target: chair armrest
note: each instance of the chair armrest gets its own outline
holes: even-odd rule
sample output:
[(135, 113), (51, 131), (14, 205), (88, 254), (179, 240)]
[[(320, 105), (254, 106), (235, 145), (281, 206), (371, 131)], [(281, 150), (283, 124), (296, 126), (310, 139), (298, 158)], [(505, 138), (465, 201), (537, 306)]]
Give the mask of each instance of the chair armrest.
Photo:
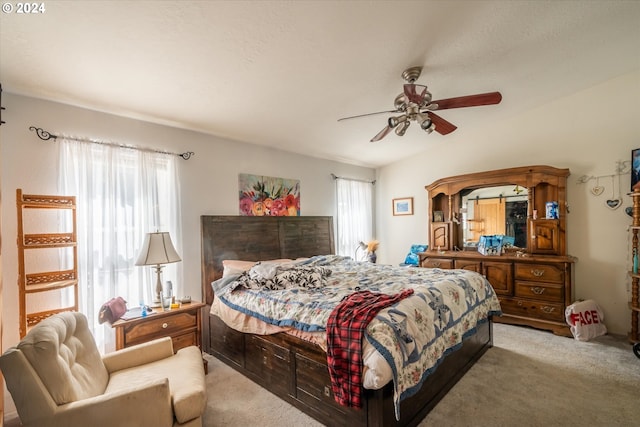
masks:
[(46, 425), (52, 427), (85, 426), (99, 427), (128, 426), (172, 426), (174, 420), (168, 378), (159, 378), (143, 385), (137, 386), (58, 406), (55, 415), (46, 421)]
[(164, 337), (155, 340), (133, 346), (107, 354), (102, 357), (104, 363), (109, 373), (149, 363), (169, 357), (173, 355), (173, 349), (171, 337)]

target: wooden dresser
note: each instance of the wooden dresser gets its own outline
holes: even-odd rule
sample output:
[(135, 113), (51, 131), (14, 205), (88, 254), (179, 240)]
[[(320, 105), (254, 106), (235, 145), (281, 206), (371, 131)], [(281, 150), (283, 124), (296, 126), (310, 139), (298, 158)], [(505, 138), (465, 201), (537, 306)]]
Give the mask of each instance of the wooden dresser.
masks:
[(121, 319), (113, 323), (116, 333), (116, 350), (167, 336), (172, 338), (174, 352), (188, 346), (195, 345), (201, 348), (201, 341), (202, 319), (201, 311), (205, 304), (193, 301), (189, 304), (182, 304), (180, 308), (163, 311), (155, 311), (146, 316), (127, 320)]
[(485, 256), (473, 251), (429, 251), (420, 254), (420, 265), (427, 268), (466, 269), (481, 273), (489, 280), (499, 298), (504, 316), (494, 318), (495, 322), (525, 325), (553, 331), (557, 335), (572, 336), (564, 318), (565, 307), (572, 303), (572, 268), (574, 261), (573, 257), (529, 256), (502, 255), (498, 256)]
[[(565, 308), (573, 302), (573, 267), (576, 259), (566, 254), (566, 227), (568, 210), (566, 203), (566, 179), (569, 174), (568, 169), (559, 169), (548, 166), (530, 166), (475, 173), (444, 178), (425, 187), (429, 194), (430, 216), (428, 226), (430, 233), (430, 250), (420, 254), (420, 266), (425, 268), (466, 269), (481, 273), (489, 280), (500, 299), (503, 315), (493, 321), (529, 326), (552, 331), (557, 335), (572, 336), (564, 317)], [(507, 251), (501, 255), (482, 255), (468, 239), (477, 238), (474, 234), (465, 231), (482, 222), (476, 218), (467, 218), (469, 211), (462, 199), (475, 190), (491, 189), (493, 187), (501, 187), (499, 201), (506, 203), (511, 191), (521, 191), (526, 202), (526, 218), (522, 218), (521, 224), (524, 234), (521, 247)], [(546, 218), (546, 206), (548, 202), (557, 202), (558, 212), (557, 218)], [(432, 221), (443, 216), (444, 221)]]

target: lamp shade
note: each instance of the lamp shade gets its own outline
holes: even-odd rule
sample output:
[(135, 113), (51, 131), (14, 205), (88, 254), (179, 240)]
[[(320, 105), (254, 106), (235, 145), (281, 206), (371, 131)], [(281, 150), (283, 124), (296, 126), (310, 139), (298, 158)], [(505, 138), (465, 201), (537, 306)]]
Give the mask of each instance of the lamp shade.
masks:
[(180, 257), (177, 253), (174, 247), (168, 232), (156, 232), (152, 233), (148, 233), (145, 237), (142, 249), (136, 263), (137, 266), (146, 265), (154, 265), (171, 263), (181, 261)]

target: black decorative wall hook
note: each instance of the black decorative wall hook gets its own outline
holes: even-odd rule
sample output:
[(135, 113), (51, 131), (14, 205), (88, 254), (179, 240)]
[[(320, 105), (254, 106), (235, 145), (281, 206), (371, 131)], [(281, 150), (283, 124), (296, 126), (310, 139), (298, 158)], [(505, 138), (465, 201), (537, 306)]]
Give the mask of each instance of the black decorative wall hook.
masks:
[(34, 126), (30, 126), (28, 130), (35, 131), (38, 137), (43, 140), (56, 139), (57, 139), (57, 136), (52, 134), (45, 130)]

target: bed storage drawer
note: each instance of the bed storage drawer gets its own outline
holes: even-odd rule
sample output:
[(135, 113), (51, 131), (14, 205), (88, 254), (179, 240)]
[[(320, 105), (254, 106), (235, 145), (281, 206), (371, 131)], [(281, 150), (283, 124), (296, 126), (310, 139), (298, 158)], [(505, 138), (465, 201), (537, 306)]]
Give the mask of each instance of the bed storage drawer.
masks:
[(291, 393), (291, 382), (290, 365), (291, 361), (290, 352), (288, 349), (267, 341), (259, 336), (248, 336), (246, 338), (246, 345), (245, 366), (247, 370), (259, 376), (261, 381), (266, 382), (270, 388), (278, 393)]
[(244, 341), (244, 334), (229, 327), (216, 316), (209, 316), (210, 322), (210, 333), (211, 339), (210, 343), (213, 353), (241, 367), (244, 367), (244, 356), (245, 350)]
[(318, 416), (329, 424), (344, 423), (338, 425), (348, 425), (345, 417), (347, 414), (346, 407), (341, 406), (335, 401), (331, 386), (327, 365), (311, 359), (296, 352), (296, 398), (318, 412)]

